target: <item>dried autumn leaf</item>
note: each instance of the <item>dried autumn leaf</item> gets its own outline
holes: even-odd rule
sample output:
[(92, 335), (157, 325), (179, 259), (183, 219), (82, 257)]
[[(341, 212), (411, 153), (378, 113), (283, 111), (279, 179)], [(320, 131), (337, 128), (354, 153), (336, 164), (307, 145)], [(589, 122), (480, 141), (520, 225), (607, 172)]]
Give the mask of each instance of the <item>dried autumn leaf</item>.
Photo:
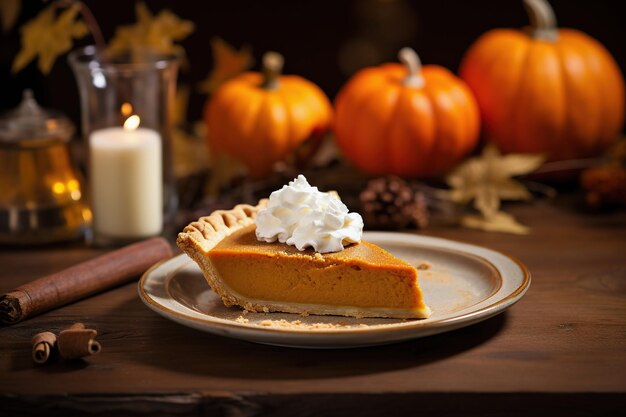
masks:
[(2, 26), (3, 31), (7, 32), (12, 29), (16, 22), (21, 10), (21, 0), (0, 0), (0, 22)]
[(479, 211), (486, 217), (492, 216), (499, 210), (500, 204), (500, 199), (498, 194), (494, 187), (486, 186), (476, 188), (478, 191), (476, 199), (474, 201), (474, 207)]
[(173, 163), (174, 173), (177, 178), (182, 178), (208, 169), (209, 165), (209, 154), (201, 131), (193, 126), (193, 129), (189, 130), (179, 127), (174, 127), (172, 138)]
[(130, 50), (132, 53), (136, 54), (147, 48), (157, 51), (164, 54), (175, 53), (182, 53), (183, 49), (174, 43), (184, 39), (193, 32), (194, 28), (193, 22), (181, 19), (169, 10), (162, 10), (157, 15), (153, 15), (144, 2), (140, 2), (136, 4), (136, 11), (137, 21), (135, 24), (122, 26), (117, 29), (114, 36), (109, 43), (107, 51), (111, 54), (123, 53)]
[(38, 66), (41, 72), (45, 74), (49, 73), (57, 57), (70, 50), (73, 44), (73, 39), (80, 39), (89, 33), (88, 28), (81, 20), (77, 20), (79, 6), (75, 4), (62, 11), (57, 17), (55, 12), (57, 7), (53, 4), (46, 8), (36, 17), (24, 25), (21, 29), (22, 48), (15, 58), (12, 68), (13, 73), (18, 72), (39, 55)]
[(490, 232), (503, 232), (515, 234), (527, 234), (531, 231), (528, 227), (521, 224), (511, 215), (502, 211), (498, 211), (488, 218), (481, 215), (466, 215), (461, 218), (461, 225), (465, 227), (482, 230)]
[(253, 60), (250, 46), (245, 46), (238, 50), (220, 38), (212, 38), (211, 44), (214, 66), (207, 79), (199, 84), (200, 91), (209, 94), (213, 92), (217, 87), (225, 81), (247, 70), (252, 64)]
[(469, 159), (454, 170), (445, 180), (452, 189), (447, 195), (449, 199), (457, 203), (464, 204), (474, 200), (474, 207), (478, 210), (488, 219), (500, 211), (500, 200), (529, 200), (532, 196), (523, 184), (511, 177), (531, 172), (542, 164), (545, 158), (543, 155), (510, 154), (502, 156), (494, 146), (489, 145), (483, 151), (481, 156)]
[(180, 126), (186, 123), (187, 116), (188, 106), (190, 94), (189, 86), (185, 85), (180, 85), (177, 89), (176, 95), (173, 101), (173, 105), (170, 106), (171, 110), (171, 121), (174, 126)]
[(237, 160), (222, 152), (210, 155), (211, 163), (211, 174), (209, 180), (206, 185), (205, 194), (211, 196), (215, 196), (219, 194), (220, 185), (227, 183), (234, 178), (246, 171), (242, 164)]

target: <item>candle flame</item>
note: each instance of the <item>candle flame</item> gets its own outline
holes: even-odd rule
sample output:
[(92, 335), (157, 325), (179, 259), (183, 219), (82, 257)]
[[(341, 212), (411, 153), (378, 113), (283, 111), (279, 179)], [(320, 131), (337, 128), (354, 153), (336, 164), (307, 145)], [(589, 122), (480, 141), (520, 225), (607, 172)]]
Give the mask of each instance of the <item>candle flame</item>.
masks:
[(122, 104), (121, 109), (121, 114), (125, 117), (127, 117), (131, 115), (133, 110), (133, 106), (130, 103), (126, 102)]
[(138, 115), (131, 115), (124, 123), (124, 129), (127, 130), (133, 130), (137, 129), (140, 123), (140, 119)]

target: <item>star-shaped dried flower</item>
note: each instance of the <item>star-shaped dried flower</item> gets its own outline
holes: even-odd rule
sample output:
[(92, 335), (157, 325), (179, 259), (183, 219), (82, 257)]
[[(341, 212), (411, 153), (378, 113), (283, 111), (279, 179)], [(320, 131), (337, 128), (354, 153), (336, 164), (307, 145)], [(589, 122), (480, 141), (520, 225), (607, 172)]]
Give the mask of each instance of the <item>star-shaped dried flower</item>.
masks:
[(514, 233), (526, 233), (527, 229), (515, 221), (513, 217), (500, 211), (501, 200), (527, 200), (533, 197), (522, 183), (512, 177), (532, 172), (542, 164), (545, 159), (544, 155), (518, 154), (501, 155), (495, 146), (487, 145), (480, 156), (469, 159), (454, 170), (446, 179), (447, 184), (451, 187), (448, 197), (454, 202), (461, 204), (466, 204), (473, 200), (474, 206), (482, 215), (482, 220), (473, 216), (461, 220), (462, 224), (468, 227), (480, 228), (486, 230), (508, 231)]
[(469, 159), (454, 170), (446, 179), (447, 184), (452, 188), (449, 195), (451, 200), (458, 203), (464, 204), (474, 200), (474, 207), (487, 217), (496, 213), (499, 209), (501, 200), (529, 200), (532, 196), (523, 184), (511, 177), (532, 172), (541, 165), (545, 158), (543, 155), (520, 154), (501, 155), (495, 146), (487, 145), (480, 156)]
[(137, 21), (135, 24), (120, 26), (116, 31), (114, 37), (109, 41), (108, 52), (113, 55), (122, 52), (131, 51), (131, 53), (136, 53), (147, 48), (166, 54), (173, 53), (182, 53), (183, 48), (175, 43), (184, 39), (193, 32), (194, 28), (193, 22), (181, 19), (169, 10), (162, 10), (157, 15), (153, 15), (144, 2), (140, 2), (136, 4), (136, 11)]
[(200, 91), (209, 94), (213, 92), (221, 84), (225, 81), (247, 70), (252, 64), (253, 60), (250, 46), (245, 46), (238, 50), (220, 38), (212, 38), (211, 43), (213, 62), (213, 69), (205, 80), (200, 83), (199, 87)]
[(39, 55), (38, 66), (41, 72), (45, 74), (49, 73), (57, 57), (71, 49), (73, 44), (73, 39), (80, 39), (89, 33), (88, 28), (81, 20), (77, 20), (79, 6), (75, 4), (62, 11), (57, 18), (56, 7), (53, 3), (38, 14), (34, 19), (28, 22), (21, 28), (22, 48), (13, 62), (12, 70), (15, 74)]

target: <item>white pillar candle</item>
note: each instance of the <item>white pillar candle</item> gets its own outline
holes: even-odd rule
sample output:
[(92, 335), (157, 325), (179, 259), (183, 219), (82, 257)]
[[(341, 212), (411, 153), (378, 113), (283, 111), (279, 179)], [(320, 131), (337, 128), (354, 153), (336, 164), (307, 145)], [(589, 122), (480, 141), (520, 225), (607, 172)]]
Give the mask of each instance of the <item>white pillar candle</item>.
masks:
[(138, 122), (137, 117), (135, 126), (128, 127), (128, 120), (124, 127), (112, 127), (94, 131), (89, 138), (90, 170), (94, 235), (113, 238), (138, 238), (156, 235), (162, 231), (163, 220), (162, 147), (160, 134), (151, 129), (137, 128)]

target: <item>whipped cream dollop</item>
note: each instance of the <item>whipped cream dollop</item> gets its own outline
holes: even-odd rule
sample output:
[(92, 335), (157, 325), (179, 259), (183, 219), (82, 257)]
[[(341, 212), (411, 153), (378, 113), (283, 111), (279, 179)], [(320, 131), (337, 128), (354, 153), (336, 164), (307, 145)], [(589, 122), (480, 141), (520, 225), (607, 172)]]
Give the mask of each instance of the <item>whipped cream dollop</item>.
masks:
[(271, 194), (268, 205), (257, 214), (256, 221), (256, 236), (258, 240), (268, 242), (278, 241), (292, 245), (301, 251), (310, 246), (317, 252), (323, 253), (340, 251), (344, 249), (344, 245), (360, 242), (364, 225), (361, 216), (357, 213), (349, 213), (348, 208), (337, 196), (319, 191), (317, 187), (311, 186), (303, 175), (299, 175), (296, 179)]

